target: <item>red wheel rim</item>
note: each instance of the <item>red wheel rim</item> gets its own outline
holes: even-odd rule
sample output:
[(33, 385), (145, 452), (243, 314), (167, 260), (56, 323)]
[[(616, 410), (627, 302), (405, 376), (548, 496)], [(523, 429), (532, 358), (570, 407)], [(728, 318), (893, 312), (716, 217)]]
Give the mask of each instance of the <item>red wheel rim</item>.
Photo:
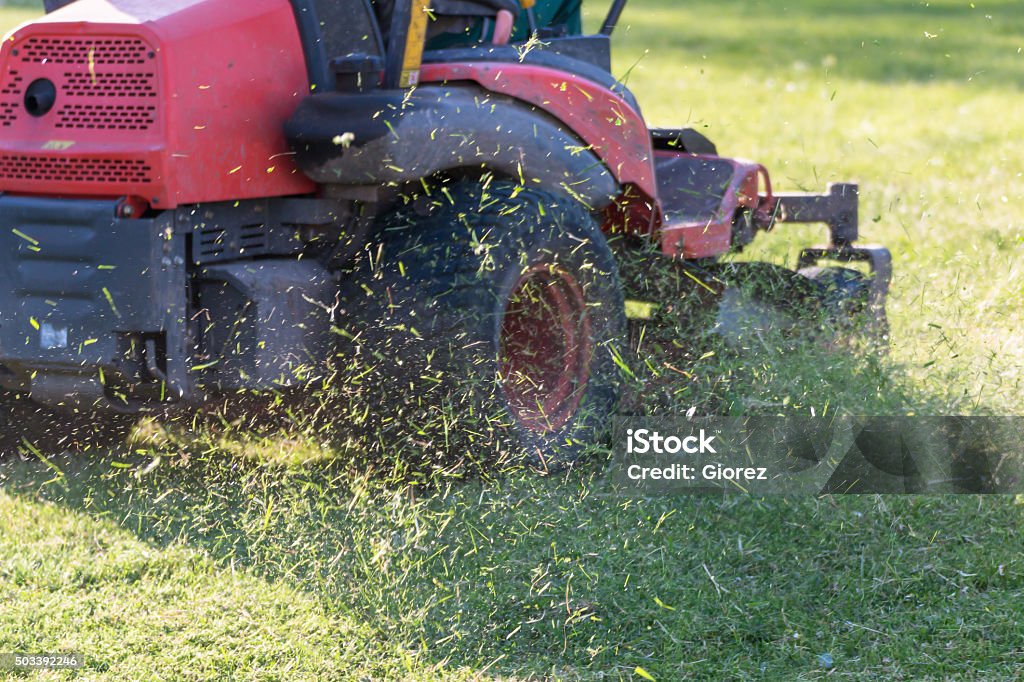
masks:
[(521, 276), (509, 300), (501, 325), (501, 382), (513, 415), (527, 428), (538, 433), (553, 432), (564, 426), (576, 414), (589, 380), (592, 351), (590, 321), (582, 288), (573, 276), (555, 266), (543, 264), (533, 267)]

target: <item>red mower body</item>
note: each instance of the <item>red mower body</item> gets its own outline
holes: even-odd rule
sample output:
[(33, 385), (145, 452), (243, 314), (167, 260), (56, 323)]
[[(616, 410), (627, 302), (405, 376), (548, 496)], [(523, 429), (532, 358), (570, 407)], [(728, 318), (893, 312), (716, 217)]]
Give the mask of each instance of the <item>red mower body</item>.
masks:
[[(311, 193), (315, 187), (293, 164), (283, 132), (284, 123), (309, 91), (302, 47), (289, 0), (147, 2), (138, 0), (82, 0), (16, 30), (0, 51), (0, 132), (0, 192), (47, 196), (138, 197), (158, 210), (196, 203)], [(57, 97), (52, 109), (34, 116), (22, 105), (33, 83), (46, 80), (55, 86)]]

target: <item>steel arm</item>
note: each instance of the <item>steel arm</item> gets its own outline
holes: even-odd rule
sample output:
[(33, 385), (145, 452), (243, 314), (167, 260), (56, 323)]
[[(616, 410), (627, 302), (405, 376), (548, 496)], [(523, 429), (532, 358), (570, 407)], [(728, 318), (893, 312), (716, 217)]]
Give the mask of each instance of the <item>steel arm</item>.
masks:
[(775, 203), (772, 208), (773, 222), (790, 223), (825, 223), (830, 229), (830, 246), (834, 248), (849, 246), (859, 238), (858, 219), (858, 208), (859, 198), (858, 185), (851, 183), (837, 183), (829, 185), (827, 194), (814, 194), (798, 193), (774, 195)]
[(859, 235), (859, 198), (858, 185), (851, 183), (829, 184), (827, 193), (818, 195), (805, 193), (775, 194), (767, 199), (758, 218), (759, 226), (769, 230), (777, 223), (825, 223), (829, 229), (830, 237), (828, 246), (803, 249), (799, 257), (798, 268), (812, 267), (823, 261), (832, 261), (844, 263), (863, 262), (869, 265), (872, 275), (868, 306), (879, 325), (884, 324), (884, 310), (892, 276), (892, 256), (887, 248), (875, 245), (856, 245)]
[(600, 32), (601, 34), (610, 36), (614, 31), (621, 15), (627, 3), (627, 0), (615, 0), (603, 25)]

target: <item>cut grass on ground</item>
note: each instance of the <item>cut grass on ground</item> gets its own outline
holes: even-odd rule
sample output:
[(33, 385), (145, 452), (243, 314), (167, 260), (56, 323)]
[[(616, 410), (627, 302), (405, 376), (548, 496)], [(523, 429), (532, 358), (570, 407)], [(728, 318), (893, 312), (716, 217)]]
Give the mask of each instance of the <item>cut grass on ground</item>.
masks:
[[(495, 480), (454, 481), (403, 471), (401, 453), (391, 453), (369, 477), (362, 461), (326, 451), (313, 433), (266, 441), (238, 437), (225, 448), (223, 429), (212, 428), (185, 443), (180, 434), (137, 445), (138, 452), (0, 463), (0, 651), (83, 651), (89, 679), (640, 679), (815, 679), (833, 675), (903, 679), (1017, 679), (1024, 668), (1021, 508), (1013, 498), (836, 497), (816, 500), (683, 498), (631, 500), (609, 495), (599, 460), (563, 479), (513, 473)], [(1024, 225), (1018, 209), (1024, 194), (1024, 24), (1016, 2), (871, 0), (846, 7), (818, 0), (788, 2), (633, 0), (619, 28), (615, 69), (637, 94), (652, 125), (701, 127), (724, 153), (765, 162), (781, 190), (822, 190), (828, 181), (861, 182), (863, 233), (895, 251), (891, 356), (878, 362), (757, 346), (742, 360), (726, 354), (691, 358), (689, 382), (660, 382), (643, 375), (633, 390), (667, 412), (698, 406), (729, 412), (841, 409), (856, 413), (1024, 415), (1022, 321)], [(743, 256), (791, 263), (799, 247), (822, 239), (821, 229), (785, 227)], [(654, 374), (665, 369), (659, 348), (643, 347)], [(25, 15), (7, 8), (2, 15), (11, 24)], [(73, 679), (66, 672), (37, 679)]]
[(467, 678), (483, 670), (520, 679), (630, 678), (638, 665), (658, 679), (826, 676), (823, 654), (832, 657), (836, 672), (887, 678), (1012, 678), (1024, 663), (1016, 614), (1024, 592), (1018, 505), (1011, 498), (958, 500), (864, 497), (797, 501), (699, 498), (630, 500), (601, 493), (607, 488), (589, 472), (552, 480), (526, 474), (488, 483), (464, 483), (419, 497), (331, 467), (287, 471), (216, 455), (187, 462), (168, 460), (147, 474), (117, 467), (131, 461), (55, 459), (65, 476), (38, 490), (54, 471), (41, 463), (19, 465), (1, 494), (4, 606), (0, 639), (9, 649), (84, 651), (105, 679), (357, 679)]

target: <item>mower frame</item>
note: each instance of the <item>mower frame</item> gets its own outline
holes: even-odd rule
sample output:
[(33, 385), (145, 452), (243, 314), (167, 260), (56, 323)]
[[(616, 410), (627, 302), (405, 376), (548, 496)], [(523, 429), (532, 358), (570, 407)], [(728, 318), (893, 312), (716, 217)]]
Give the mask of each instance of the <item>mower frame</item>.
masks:
[[(213, 0), (190, 0), (147, 7), (137, 16), (113, 10), (121, 0), (78, 0), (36, 24), (23, 25), (0, 48), (9, 90), (20, 88), (14, 78), (56, 79), (62, 93), (74, 92), (68, 77), (88, 94), (61, 94), (81, 107), (106, 106), (91, 90), (98, 82), (89, 41), (103, 40), (115, 56), (99, 64), (103, 76), (123, 75), (123, 50), (131, 51), (132, 75), (155, 90), (154, 118), (111, 133), (101, 121), (57, 139), (42, 116), (12, 110), (11, 133), (1, 143), (0, 214), (23, 227), (0, 235), (0, 271), (7, 279), (0, 295), (0, 387), (52, 406), (90, 406), (133, 413), (169, 403), (200, 403), (210, 387), (218, 391), (269, 390), (303, 384), (326, 353), (341, 263), (363, 244), (375, 221), (427, 178), (499, 177), (575, 199), (610, 233), (656, 242), (666, 257), (701, 261), (719, 258), (783, 223), (821, 222), (829, 227), (830, 243), (801, 253), (801, 268), (826, 260), (865, 263), (872, 269), (870, 308), (881, 320), (891, 275), (891, 257), (884, 247), (859, 245), (857, 185), (835, 184), (824, 194), (773, 194), (767, 170), (758, 163), (724, 157), (695, 131), (651, 131), (632, 96), (609, 72), (609, 41), (627, 2), (615, 0), (599, 35), (552, 38), (525, 46), (482, 45), (425, 54), (424, 0), (398, 0), (386, 42), (368, 0), (255, 0), (238, 7)], [(695, 205), (665, 190), (668, 171), (699, 188)], [(324, 6), (342, 19), (337, 39), (352, 44), (335, 50), (322, 29)], [(56, 65), (42, 53), (56, 43), (73, 66)], [(127, 168), (122, 184), (96, 170)], [(89, 8), (102, 14), (102, 21), (88, 21)], [(241, 326), (238, 311), (256, 311)], [(103, 254), (120, 249), (115, 263)], [(264, 78), (272, 62), (276, 78)]]

